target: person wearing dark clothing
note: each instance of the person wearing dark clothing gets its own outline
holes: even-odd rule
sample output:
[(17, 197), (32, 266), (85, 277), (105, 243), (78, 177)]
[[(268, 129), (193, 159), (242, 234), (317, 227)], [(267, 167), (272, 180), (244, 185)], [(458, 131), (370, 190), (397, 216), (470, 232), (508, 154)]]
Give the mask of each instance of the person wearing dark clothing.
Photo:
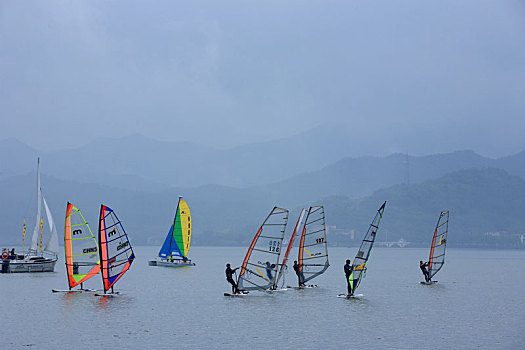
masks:
[(352, 296), (353, 294), (353, 282), (354, 281), (350, 282), (350, 278), (353, 273), (353, 267), (350, 260), (346, 260), (346, 264), (344, 266), (344, 270), (346, 278), (347, 284), (348, 296)]
[(294, 263), (293, 268), (298, 278), (298, 283), (299, 287), (304, 287), (305, 285), (303, 281), (305, 280), (303, 272), (300, 269), (301, 265), (296, 261), (294, 261)]
[(15, 254), (15, 248), (12, 248), (11, 252), (10, 253), (9, 259), (14, 260), (18, 259), (17, 258)]
[(271, 264), (268, 260), (266, 263), (266, 271), (269, 281), (272, 281), (273, 278), (272, 273), (272, 269), (275, 268), (275, 264)]
[(428, 266), (428, 262), (423, 263), (423, 261), (420, 261), (420, 268), (424, 275), (426, 283), (431, 282), (431, 277), (430, 279), (429, 273), (426, 268)]
[(232, 293), (235, 294), (239, 294), (238, 286), (237, 285), (233, 278), (233, 275), (238, 268), (232, 269), (231, 270), (230, 264), (227, 264), (225, 274), (226, 272), (226, 278), (228, 282), (232, 285)]

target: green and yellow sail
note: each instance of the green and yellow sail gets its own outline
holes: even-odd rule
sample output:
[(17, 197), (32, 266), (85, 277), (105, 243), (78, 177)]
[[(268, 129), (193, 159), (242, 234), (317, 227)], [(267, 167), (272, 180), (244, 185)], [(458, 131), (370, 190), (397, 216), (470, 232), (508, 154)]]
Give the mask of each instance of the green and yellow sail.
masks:
[(176, 257), (187, 258), (189, 250), (191, 238), (191, 225), (192, 227), (190, 210), (188, 204), (179, 195), (179, 200), (173, 222), (159, 253), (159, 257), (166, 259)]

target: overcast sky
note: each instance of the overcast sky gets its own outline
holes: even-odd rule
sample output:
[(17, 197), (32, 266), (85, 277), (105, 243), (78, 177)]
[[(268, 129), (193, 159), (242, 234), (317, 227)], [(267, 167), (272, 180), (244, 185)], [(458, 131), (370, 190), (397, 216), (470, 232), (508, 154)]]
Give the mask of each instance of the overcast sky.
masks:
[(224, 147), (285, 137), (328, 123), (344, 124), (349, 137), (368, 135), (387, 150), (415, 153), (469, 148), (489, 156), (505, 155), (525, 150), (525, 2), (518, 0), (485, 0), (395, 1), (389, 0), (297, 1), (13, 1), (0, 0), (0, 138), (15, 137), (35, 147), (46, 150), (78, 146), (101, 136), (117, 137), (137, 133), (163, 140), (188, 140), (202, 144)]

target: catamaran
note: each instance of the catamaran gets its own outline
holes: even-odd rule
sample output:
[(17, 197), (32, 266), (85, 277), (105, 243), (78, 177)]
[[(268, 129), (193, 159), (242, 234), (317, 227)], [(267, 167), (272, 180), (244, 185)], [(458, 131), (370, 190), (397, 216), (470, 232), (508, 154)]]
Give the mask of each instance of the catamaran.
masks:
[(432, 281), (432, 277), (441, 269), (444, 264), (446, 244), (447, 240), (449, 217), (449, 212), (447, 209), (446, 211), (442, 211), (436, 225), (431, 244), (430, 253), (429, 257), (428, 264), (429, 281), (421, 282), (423, 284), (428, 284), (435, 283), (438, 281)]
[(191, 216), (189, 207), (180, 195), (173, 222), (162, 246), (158, 254), (158, 258), (148, 262), (149, 266), (161, 266), (174, 267), (193, 266), (196, 264), (187, 258), (191, 237)]
[[(36, 221), (28, 251), (24, 251), (25, 247), (25, 221), (23, 232), (23, 243), (22, 254), (10, 254), (6, 251), (2, 252), (2, 262), (1, 273), (46, 272), (53, 272), (58, 256), (58, 240), (56, 228), (52, 215), (41, 189), (39, 160), (38, 158), (37, 173), (37, 208)], [(50, 235), (45, 247), (42, 250), (43, 237), (44, 229), (42, 211), (42, 203), (44, 204)]]
[[(101, 205), (99, 221), (98, 239), (99, 247), (99, 256), (103, 282), (104, 294), (94, 294), (97, 295), (109, 295), (116, 294), (113, 289), (114, 285), (129, 269), (135, 257), (127, 235), (120, 221), (112, 209), (104, 205)], [(111, 289), (111, 294), (107, 292)]]
[[(249, 291), (258, 290), (263, 291), (271, 289), (277, 276), (279, 259), (281, 252), (282, 244), (287, 223), (289, 211), (285, 209), (274, 207), (258, 230), (254, 237), (241, 266), (237, 281), (238, 289), (245, 293)], [(230, 293), (224, 293), (225, 296), (230, 296)]]
[(386, 203), (386, 200), (377, 211), (377, 212), (365, 235), (357, 254), (354, 259), (352, 266), (352, 272), (348, 278), (348, 282), (354, 295), (340, 294), (337, 296), (349, 298), (356, 296), (355, 292), (365, 274), (367, 269), (366, 265), (368, 261), (370, 254), (372, 248), (381, 222)]
[[(96, 290), (88, 289), (83, 289), (83, 283), (96, 275), (100, 272), (100, 259), (98, 245), (97, 241), (81, 211), (68, 201), (66, 211), (64, 236), (65, 258), (66, 272), (68, 280), (69, 290), (51, 290), (54, 292), (96, 292)], [(80, 284), (80, 289), (72, 289)]]

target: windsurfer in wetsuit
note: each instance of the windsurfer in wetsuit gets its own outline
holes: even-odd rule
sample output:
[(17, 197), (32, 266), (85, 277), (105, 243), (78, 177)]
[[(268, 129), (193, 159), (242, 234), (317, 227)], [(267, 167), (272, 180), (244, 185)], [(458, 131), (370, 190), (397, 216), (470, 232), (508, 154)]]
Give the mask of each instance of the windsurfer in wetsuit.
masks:
[(349, 279), (353, 272), (353, 267), (350, 260), (346, 260), (346, 265), (345, 263), (344, 268), (347, 284), (348, 296), (353, 296), (352, 285)]
[(300, 269), (301, 265), (296, 261), (294, 261), (294, 263), (293, 268), (298, 278), (298, 283), (299, 287), (304, 287), (305, 285), (303, 281), (305, 280), (303, 273)]
[(233, 279), (233, 275), (238, 268), (232, 269), (231, 268), (229, 263), (227, 264), (226, 265), (226, 269), (225, 274), (226, 272), (226, 278), (228, 282), (232, 285), (232, 293), (235, 294), (239, 294), (239, 292), (238, 287), (236, 283)]
[(273, 278), (272, 273), (272, 269), (275, 268), (275, 264), (271, 264), (268, 260), (266, 263), (266, 271), (269, 281), (272, 281)]
[(420, 268), (424, 275), (426, 283), (431, 282), (431, 277), (430, 279), (429, 273), (426, 268), (428, 266), (428, 262), (423, 263), (423, 261), (420, 261)]

